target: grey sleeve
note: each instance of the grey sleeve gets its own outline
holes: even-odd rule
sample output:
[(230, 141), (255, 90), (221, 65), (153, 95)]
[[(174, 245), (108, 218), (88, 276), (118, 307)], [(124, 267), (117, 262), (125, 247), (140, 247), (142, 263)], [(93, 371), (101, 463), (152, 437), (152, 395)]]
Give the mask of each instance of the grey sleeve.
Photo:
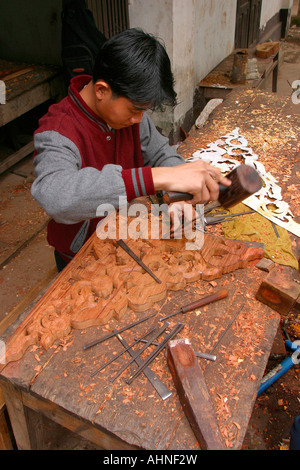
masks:
[(32, 185), (31, 192), (33, 196), (44, 209), (46, 213), (58, 223), (71, 224), (96, 217), (97, 209), (100, 204), (109, 204), (115, 207), (119, 207), (119, 195), (127, 199), (125, 186), (122, 176), (122, 167), (118, 165), (105, 165), (101, 171), (90, 167), (82, 168), (79, 150), (73, 142), (67, 138), (54, 131), (48, 131), (34, 135), (34, 143), (37, 154), (34, 159), (35, 171), (36, 178)]
[(140, 134), (142, 154), (145, 166), (157, 167), (160, 166), (176, 166), (185, 163), (185, 160), (178, 154), (174, 148), (169, 145), (169, 139), (159, 133), (150, 117), (145, 112), (142, 121), (140, 124)]

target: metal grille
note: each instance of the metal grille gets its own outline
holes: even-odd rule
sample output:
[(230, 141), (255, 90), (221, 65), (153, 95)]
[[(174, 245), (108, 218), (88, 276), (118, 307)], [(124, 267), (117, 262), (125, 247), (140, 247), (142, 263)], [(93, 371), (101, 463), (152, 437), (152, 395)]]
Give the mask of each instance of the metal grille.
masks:
[(95, 22), (99, 30), (108, 38), (109, 38), (129, 28), (128, 0), (86, 0), (87, 8), (91, 10), (93, 14)]

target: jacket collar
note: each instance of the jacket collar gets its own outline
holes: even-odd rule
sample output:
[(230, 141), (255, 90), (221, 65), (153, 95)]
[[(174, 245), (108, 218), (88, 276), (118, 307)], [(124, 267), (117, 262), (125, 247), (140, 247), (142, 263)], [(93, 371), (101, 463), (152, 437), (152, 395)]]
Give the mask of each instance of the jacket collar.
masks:
[(71, 79), (70, 84), (68, 91), (68, 95), (72, 102), (77, 108), (81, 112), (90, 120), (99, 127), (102, 131), (107, 132), (111, 130), (105, 121), (95, 114), (89, 107), (82, 98), (79, 92), (93, 79), (90, 75), (79, 75)]

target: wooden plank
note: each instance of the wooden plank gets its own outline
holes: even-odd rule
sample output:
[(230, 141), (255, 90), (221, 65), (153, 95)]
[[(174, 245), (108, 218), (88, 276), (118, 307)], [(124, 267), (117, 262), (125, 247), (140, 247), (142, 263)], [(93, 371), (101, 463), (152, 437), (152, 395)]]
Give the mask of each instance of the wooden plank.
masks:
[(115, 450), (137, 450), (138, 448), (134, 446), (130, 446), (125, 442), (115, 438), (102, 430), (79, 418), (67, 412), (62, 408), (46, 400), (40, 400), (32, 395), (22, 391), (22, 399), (25, 406), (44, 416), (89, 441), (104, 449)]
[(42, 223), (37, 230), (33, 233), (32, 233), (30, 237), (23, 241), (20, 245), (16, 247), (16, 246), (12, 247), (8, 245), (8, 248), (5, 249), (5, 251), (10, 251), (10, 253), (8, 256), (7, 254), (2, 256), (0, 254), (0, 269), (1, 269), (6, 265), (14, 258), (20, 254), (20, 252), (32, 242), (33, 242), (36, 237), (45, 229), (50, 219), (46, 218), (46, 221)]
[(12, 90), (8, 89), (6, 90), (7, 96), (6, 104), (0, 106), (0, 127), (6, 124), (48, 100), (52, 99), (56, 100), (63, 97), (63, 79), (61, 75), (52, 71), (40, 80), (29, 81), (30, 86), (23, 87), (19, 86), (15, 91), (13, 86)]
[(2, 392), (0, 387), (0, 450), (13, 450), (13, 445), (10, 433), (9, 426), (6, 414), (6, 407), (4, 399)]
[(167, 360), (182, 406), (202, 450), (225, 450), (224, 442), (220, 432), (214, 408), (207, 388), (202, 370), (198, 362), (189, 340), (185, 339), (171, 341), (168, 345), (167, 350)]
[(5, 408), (1, 408), (3, 409), (0, 409), (0, 450), (13, 450), (13, 446), (11, 438), (7, 420), (5, 412)]
[(1, 387), (8, 412), (10, 420), (13, 430), (17, 446), (19, 450), (31, 450), (31, 445), (27, 422), (26, 411), (24, 407), (22, 398), (21, 393), (17, 388), (6, 382), (7, 383), (1, 383)]
[(4, 159), (0, 164), (0, 174), (1, 174), (14, 165), (27, 156), (31, 154), (34, 150), (34, 145), (33, 141), (31, 141), (20, 149)]

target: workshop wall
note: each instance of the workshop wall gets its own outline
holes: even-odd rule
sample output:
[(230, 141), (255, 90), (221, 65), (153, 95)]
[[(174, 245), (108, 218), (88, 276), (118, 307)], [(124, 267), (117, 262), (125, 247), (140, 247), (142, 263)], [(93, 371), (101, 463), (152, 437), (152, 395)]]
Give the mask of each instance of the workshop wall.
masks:
[(264, 29), (269, 20), (274, 16), (282, 9), (291, 9), (293, 5), (293, 0), (264, 0), (262, 3), (261, 19), (260, 24), (261, 29)]
[[(233, 51), (235, 46), (235, 36), (237, 0), (146, 0), (129, 0), (129, 11), (130, 27), (140, 27), (146, 31), (152, 33), (163, 40), (171, 60), (176, 82), (176, 88), (179, 104), (174, 110), (168, 110), (163, 113), (155, 113), (152, 118), (159, 129), (175, 143), (180, 139), (180, 129), (182, 125), (187, 132), (195, 119), (193, 109), (197, 84), (215, 67)], [(294, 0), (262, 0), (262, 10), (260, 26), (262, 33), (268, 32), (267, 26), (272, 28), (274, 19), (278, 17), (279, 33), (281, 33), (280, 14), (282, 10), (290, 11)]]
[(296, 0), (264, 0), (262, 3), (261, 17), (260, 24), (260, 42), (265, 42), (269, 40), (277, 41), (284, 37), (288, 34), (291, 17), (292, 8)]
[(0, 0), (0, 58), (7, 60), (32, 63), (60, 65), (61, 61), (61, 18), (62, 0), (49, 0), (45, 1), (37, 0)]
[(168, 110), (164, 113), (156, 113), (152, 117), (156, 125), (168, 136), (174, 141), (178, 140), (178, 130), (184, 122), (192, 124), (194, 92), (197, 84), (204, 77), (221, 61), (232, 52), (234, 44), (236, 5), (236, 0), (183, 0), (149, 0), (145, 2), (141, 0), (130, 0), (129, 8), (130, 27), (140, 27), (146, 31), (152, 33), (163, 40), (171, 60), (176, 83), (179, 104), (174, 111)]

